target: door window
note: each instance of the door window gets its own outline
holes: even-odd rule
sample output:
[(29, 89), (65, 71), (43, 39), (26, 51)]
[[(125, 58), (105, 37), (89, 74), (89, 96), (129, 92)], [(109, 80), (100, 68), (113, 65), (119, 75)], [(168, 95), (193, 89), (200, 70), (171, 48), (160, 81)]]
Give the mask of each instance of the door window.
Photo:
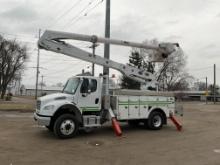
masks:
[(91, 79), (90, 84), (90, 88), (91, 92), (95, 92), (97, 89), (97, 81), (95, 79)]
[(83, 81), (81, 88), (81, 93), (95, 92), (97, 89), (97, 81), (94, 79), (89, 79), (85, 78)]
[(89, 79), (85, 78), (84, 77), (83, 81), (80, 91), (82, 93), (88, 93), (89, 89)]

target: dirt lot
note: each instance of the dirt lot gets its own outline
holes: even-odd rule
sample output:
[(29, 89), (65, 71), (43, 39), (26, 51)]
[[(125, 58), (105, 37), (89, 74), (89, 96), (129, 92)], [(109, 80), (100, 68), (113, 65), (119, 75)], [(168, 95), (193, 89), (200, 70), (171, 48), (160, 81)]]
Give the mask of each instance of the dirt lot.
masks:
[(183, 132), (177, 132), (171, 122), (160, 131), (151, 131), (140, 128), (131, 128), (123, 124), (123, 137), (119, 138), (115, 136), (110, 126), (107, 125), (91, 134), (79, 134), (75, 139), (59, 140), (54, 137), (52, 133), (41, 127), (38, 127), (33, 120), (32, 113), (10, 112), (0, 112), (0, 164), (5, 165), (28, 165), (35, 164), (40, 165), (44, 164), (63, 165), (71, 164), (90, 165), (96, 165), (100, 164), (107, 165), (131, 165), (147, 164), (160, 165), (220, 165), (220, 105), (207, 105), (197, 102), (184, 104), (185, 114), (181, 120), (184, 126)]

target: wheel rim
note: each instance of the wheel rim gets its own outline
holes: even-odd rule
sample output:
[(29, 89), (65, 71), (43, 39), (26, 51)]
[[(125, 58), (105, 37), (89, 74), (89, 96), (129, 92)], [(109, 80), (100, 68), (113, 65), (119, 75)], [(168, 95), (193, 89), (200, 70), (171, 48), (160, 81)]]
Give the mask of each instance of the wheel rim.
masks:
[(156, 115), (155, 117), (154, 115), (153, 122), (154, 127), (160, 127), (162, 123), (162, 118), (158, 115)]
[(66, 120), (65, 120), (61, 123), (60, 130), (63, 135), (69, 135), (73, 133), (75, 129), (75, 124), (72, 120), (68, 119)]

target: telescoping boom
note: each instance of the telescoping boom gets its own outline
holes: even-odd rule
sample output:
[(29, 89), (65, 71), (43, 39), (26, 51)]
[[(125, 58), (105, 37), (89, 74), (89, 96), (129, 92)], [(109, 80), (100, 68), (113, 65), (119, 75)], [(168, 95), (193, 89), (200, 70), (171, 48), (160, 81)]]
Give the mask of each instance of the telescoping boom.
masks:
[(125, 65), (102, 57), (97, 55), (93, 55), (93, 54), (65, 42), (65, 40), (74, 40), (85, 41), (95, 43), (105, 43), (124, 46), (134, 47), (153, 50), (157, 51), (157, 57), (153, 57), (161, 62), (165, 58), (166, 58), (170, 55), (178, 50), (179, 45), (176, 43), (161, 43), (157, 46), (149, 45), (141, 43), (132, 42), (128, 41), (112, 39), (99, 37), (95, 35), (86, 35), (71, 33), (54, 31), (46, 30), (40, 39), (38, 43), (40, 48), (60, 53), (76, 58), (89, 62), (114, 69), (119, 71), (124, 74), (128, 77), (137, 81), (143, 83), (151, 81), (155, 79), (155, 77), (152, 73), (148, 72), (141, 68), (140, 69), (129, 65)]

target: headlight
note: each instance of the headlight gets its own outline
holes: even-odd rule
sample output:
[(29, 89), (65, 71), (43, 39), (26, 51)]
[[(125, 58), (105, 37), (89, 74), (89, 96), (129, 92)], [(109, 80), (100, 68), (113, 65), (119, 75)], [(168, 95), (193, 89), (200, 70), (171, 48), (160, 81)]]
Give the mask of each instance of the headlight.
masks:
[(37, 100), (36, 107), (37, 110), (40, 110), (41, 106), (41, 101), (39, 100)]
[(48, 105), (43, 108), (45, 110), (53, 110), (55, 106), (53, 105)]

